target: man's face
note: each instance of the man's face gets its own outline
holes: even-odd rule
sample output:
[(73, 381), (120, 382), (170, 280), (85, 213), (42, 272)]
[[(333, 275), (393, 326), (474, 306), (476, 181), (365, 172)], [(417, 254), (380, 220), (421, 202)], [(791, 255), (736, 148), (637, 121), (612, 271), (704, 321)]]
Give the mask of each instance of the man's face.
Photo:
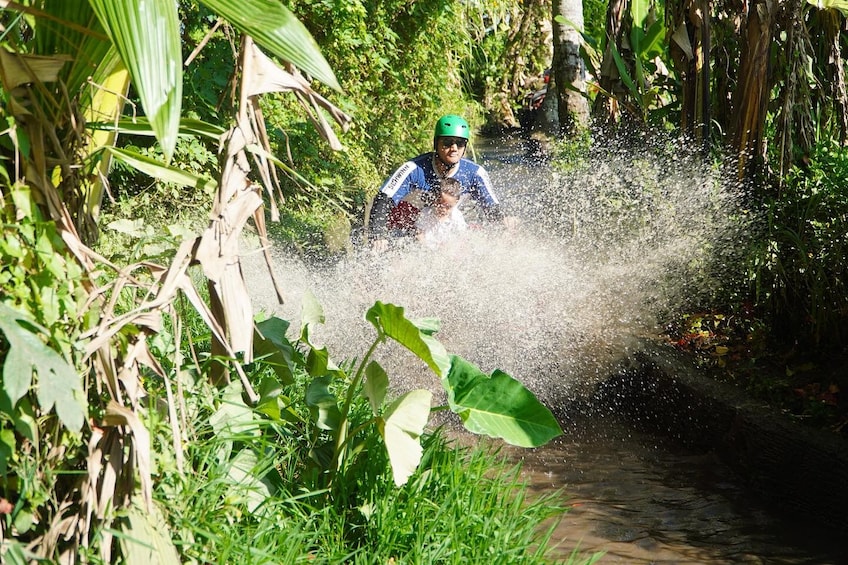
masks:
[(439, 137), (437, 143), (437, 150), (442, 161), (452, 165), (458, 162), (464, 154), (467, 143), (467, 139), (456, 137)]

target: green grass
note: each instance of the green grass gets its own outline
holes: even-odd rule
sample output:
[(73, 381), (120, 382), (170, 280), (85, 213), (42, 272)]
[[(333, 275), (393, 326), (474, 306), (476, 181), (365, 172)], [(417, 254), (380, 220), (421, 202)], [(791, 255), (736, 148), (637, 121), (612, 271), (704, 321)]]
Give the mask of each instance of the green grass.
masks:
[[(366, 438), (367, 457), (361, 457), (345, 474), (345, 481), (336, 481), (331, 492), (310, 490), (308, 439), (299, 435), (298, 426), (283, 426), (265, 419), (254, 419), (255, 426), (221, 434), (208, 422), (221, 401), (210, 387), (198, 386), (187, 410), (194, 415), (187, 432), (184, 472), (178, 472), (174, 462), (167, 454), (170, 433), (163, 422), (152, 422), (157, 445), (156, 501), (167, 520), (169, 532), (183, 562), (257, 564), (285, 563), (338, 564), (405, 564), (456, 563), (541, 564), (554, 562), (549, 543), (550, 533), (567, 508), (555, 494), (532, 499), (520, 476), (520, 468), (489, 448), (455, 446), (440, 428), (423, 437), (424, 457), (418, 470), (404, 487), (395, 487), (380, 436), (374, 431)], [(231, 476), (235, 454), (245, 449), (260, 456), (253, 473), (263, 476), (271, 494), (256, 501), (245, 485)], [(293, 396), (303, 387), (298, 384), (285, 391)]]

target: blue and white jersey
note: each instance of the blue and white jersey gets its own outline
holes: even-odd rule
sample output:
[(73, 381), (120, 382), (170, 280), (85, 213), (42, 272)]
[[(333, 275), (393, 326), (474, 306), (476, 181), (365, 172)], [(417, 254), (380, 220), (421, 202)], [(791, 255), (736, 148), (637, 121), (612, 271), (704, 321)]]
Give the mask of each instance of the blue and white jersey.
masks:
[[(379, 191), (385, 194), (395, 205), (404, 200), (411, 201), (420, 206), (415, 200), (416, 193), (422, 193), (432, 191), (438, 186), (440, 179), (434, 168), (433, 161), (434, 155), (432, 151), (418, 156), (402, 165), (383, 185)], [(497, 208), (499, 203), (493, 191), (488, 174), (484, 168), (470, 160), (462, 158), (457, 165), (457, 169), (452, 177), (461, 183), (462, 189), (462, 196), (461, 201), (471, 198), (485, 208)]]

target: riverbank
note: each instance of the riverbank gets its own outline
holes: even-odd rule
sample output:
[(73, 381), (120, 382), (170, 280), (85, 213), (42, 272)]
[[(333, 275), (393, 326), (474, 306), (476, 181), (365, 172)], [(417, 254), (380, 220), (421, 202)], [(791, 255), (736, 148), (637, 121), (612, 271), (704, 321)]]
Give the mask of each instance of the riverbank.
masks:
[(749, 489), (775, 508), (841, 536), (848, 532), (848, 446), (841, 437), (829, 431), (802, 425), (774, 407), (729, 384), (720, 382), (693, 367), (691, 359), (666, 346), (645, 341), (644, 348), (633, 354), (621, 370), (599, 386), (592, 401), (596, 405), (613, 409), (637, 427), (689, 447), (711, 451), (740, 476)]

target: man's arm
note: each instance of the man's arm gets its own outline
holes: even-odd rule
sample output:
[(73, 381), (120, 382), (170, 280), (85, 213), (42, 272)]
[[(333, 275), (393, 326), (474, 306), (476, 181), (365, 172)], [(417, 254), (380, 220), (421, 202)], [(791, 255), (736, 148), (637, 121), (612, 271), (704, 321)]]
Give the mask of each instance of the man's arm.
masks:
[(374, 241), (380, 239), (385, 239), (387, 236), (387, 223), (392, 204), (391, 198), (381, 191), (375, 197), (372, 203), (370, 212), (368, 225), (369, 229), (369, 240)]

